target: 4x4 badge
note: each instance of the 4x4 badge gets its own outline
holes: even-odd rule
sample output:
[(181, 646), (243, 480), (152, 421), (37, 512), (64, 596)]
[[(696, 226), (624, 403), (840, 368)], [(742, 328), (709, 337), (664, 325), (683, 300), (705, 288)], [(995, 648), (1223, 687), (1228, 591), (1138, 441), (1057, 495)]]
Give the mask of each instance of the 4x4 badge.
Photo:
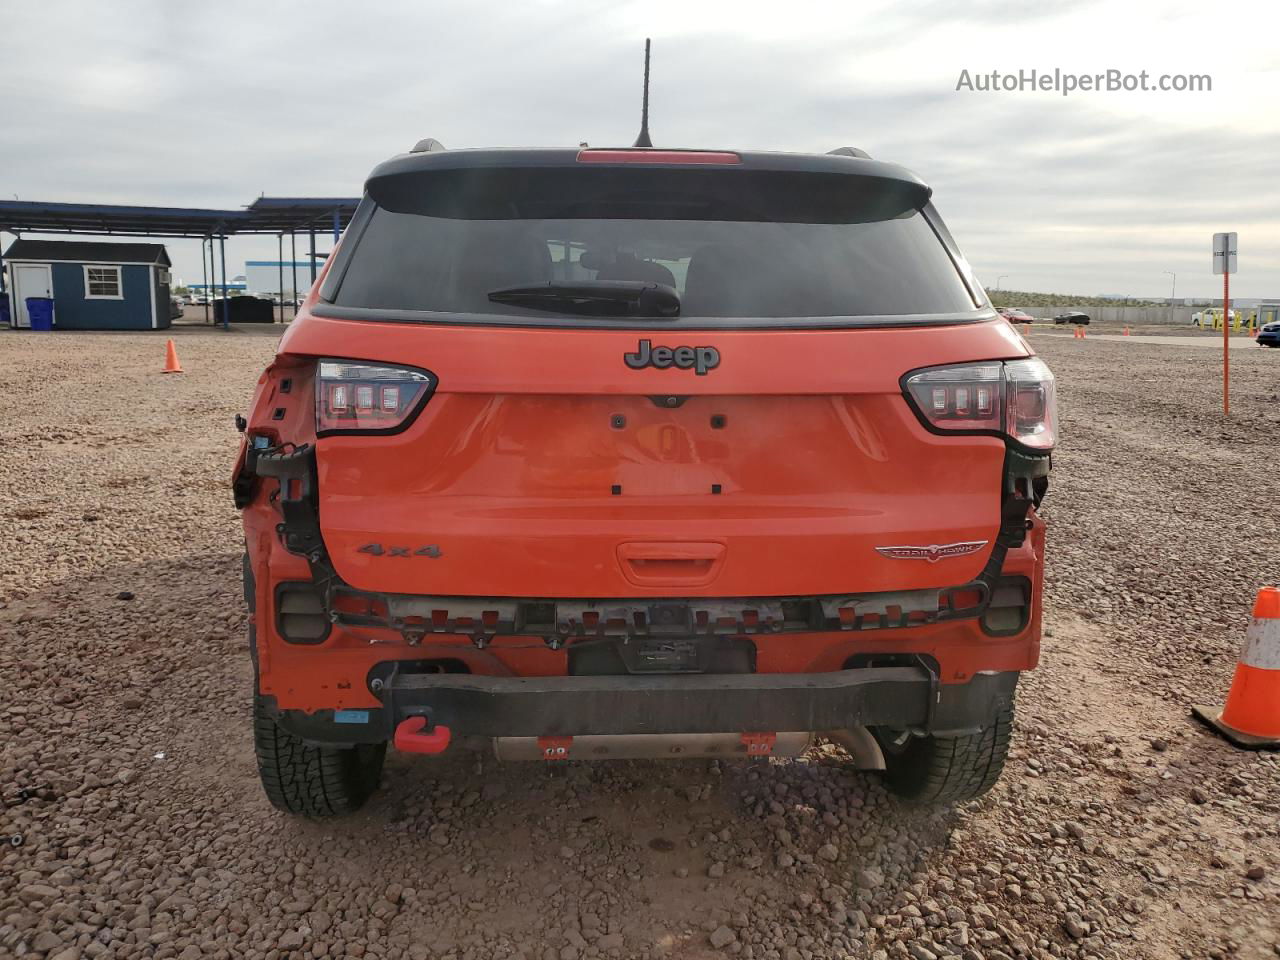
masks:
[(711, 346), (680, 346), (674, 347), (660, 346), (654, 347), (649, 339), (641, 339), (635, 352), (624, 354), (624, 360), (627, 366), (633, 369), (641, 369), (648, 366), (664, 369), (674, 366), (681, 369), (694, 369), (696, 374), (702, 376), (719, 365), (720, 355), (717, 349)]
[(369, 554), (375, 556), (404, 557), (420, 557), (439, 558), (443, 553), (438, 546), (433, 544), (421, 546), (415, 549), (410, 546), (393, 546), (385, 547), (379, 543), (369, 543), (359, 548), (357, 552)]
[(875, 548), (883, 556), (899, 559), (923, 559), (932, 563), (944, 558), (969, 555), (977, 552), (988, 544), (988, 540), (959, 542), (953, 544), (918, 546), (911, 545), (897, 546), (879, 546)]

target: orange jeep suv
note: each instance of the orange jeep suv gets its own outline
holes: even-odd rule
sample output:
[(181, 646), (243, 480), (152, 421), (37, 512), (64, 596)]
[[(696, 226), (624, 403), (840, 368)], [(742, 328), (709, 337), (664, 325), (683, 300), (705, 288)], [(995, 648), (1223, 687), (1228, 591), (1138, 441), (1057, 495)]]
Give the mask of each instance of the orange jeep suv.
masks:
[(250, 607), (257, 757), (266, 794), (278, 808), (315, 817), (357, 809), (377, 786), (387, 745), (422, 754), (483, 747), (506, 759), (797, 756), (820, 736), (843, 746), (853, 767), (882, 770), (890, 790), (916, 801), (948, 802), (979, 796), (997, 780), (1008, 749), (1016, 679), (1038, 662), (1044, 528), (1035, 510), (1046, 490), (1055, 430), (1054, 377), (1021, 336), (993, 310), (916, 175), (847, 147), (826, 155), (651, 149), (447, 151), (430, 141), (375, 168), (353, 220), (258, 383), (232, 482), (246, 537), (245, 594)]

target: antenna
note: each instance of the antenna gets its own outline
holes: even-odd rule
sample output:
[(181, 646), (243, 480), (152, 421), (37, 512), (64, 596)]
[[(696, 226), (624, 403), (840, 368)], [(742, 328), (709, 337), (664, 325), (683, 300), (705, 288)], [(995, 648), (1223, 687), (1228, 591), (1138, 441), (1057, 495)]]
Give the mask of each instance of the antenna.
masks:
[(653, 146), (650, 136), (648, 126), (649, 95), (650, 59), (650, 39), (646, 37), (645, 50), (642, 110), (642, 123), (640, 132), (633, 146), (639, 148), (649, 148)]

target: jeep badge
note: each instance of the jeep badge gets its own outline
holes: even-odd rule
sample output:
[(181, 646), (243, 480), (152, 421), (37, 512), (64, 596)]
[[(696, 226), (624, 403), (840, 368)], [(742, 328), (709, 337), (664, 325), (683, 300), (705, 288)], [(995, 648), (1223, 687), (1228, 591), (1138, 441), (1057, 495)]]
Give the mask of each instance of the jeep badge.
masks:
[(661, 346), (653, 347), (649, 339), (641, 339), (635, 352), (624, 354), (625, 363), (632, 369), (640, 369), (650, 366), (660, 369), (666, 369), (674, 366), (681, 369), (694, 369), (697, 375), (702, 376), (719, 365), (720, 357), (718, 350), (710, 346), (683, 346), (671, 347)]

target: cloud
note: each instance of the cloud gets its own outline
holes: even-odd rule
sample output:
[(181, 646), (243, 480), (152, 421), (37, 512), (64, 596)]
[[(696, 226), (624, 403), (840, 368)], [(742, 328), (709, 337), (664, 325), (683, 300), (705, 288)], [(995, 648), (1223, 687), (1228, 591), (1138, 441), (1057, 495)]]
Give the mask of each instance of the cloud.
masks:
[[(0, 125), (0, 195), (36, 199), (236, 207), (260, 195), (350, 196), (377, 162), (430, 135), (450, 147), (629, 144), (638, 129), (642, 37), (655, 37), (651, 127), (657, 144), (819, 151), (850, 144), (913, 169), (934, 186), (937, 203), (983, 278), (1008, 275), (1005, 286), (1085, 293), (1102, 290), (1162, 295), (1171, 269), (1188, 294), (1214, 292), (1205, 251), (1214, 229), (1240, 230), (1243, 296), (1275, 296), (1280, 290), (1280, 194), (1272, 168), (1280, 149), (1280, 118), (1273, 109), (1278, 65), (1264, 4), (1241, 0), (1227, 23), (1189, 0), (1115, 6), (1087, 0), (1051, 5), (995, 0), (959, 5), (934, 0), (911, 3), (668, 2), (380, 3), (164, 3), (134, 0), (92, 5), (46, 0), (10, 6), (0, 44), (5, 112)], [(1215, 71), (1213, 94), (973, 94), (954, 90), (960, 69), (1100, 69), (1109, 64), (1129, 69)], [(232, 239), (231, 262), (276, 256), (275, 239)], [(169, 241), (179, 277), (199, 277), (198, 243)], [(1230, 42), (1232, 58), (1207, 56)]]

